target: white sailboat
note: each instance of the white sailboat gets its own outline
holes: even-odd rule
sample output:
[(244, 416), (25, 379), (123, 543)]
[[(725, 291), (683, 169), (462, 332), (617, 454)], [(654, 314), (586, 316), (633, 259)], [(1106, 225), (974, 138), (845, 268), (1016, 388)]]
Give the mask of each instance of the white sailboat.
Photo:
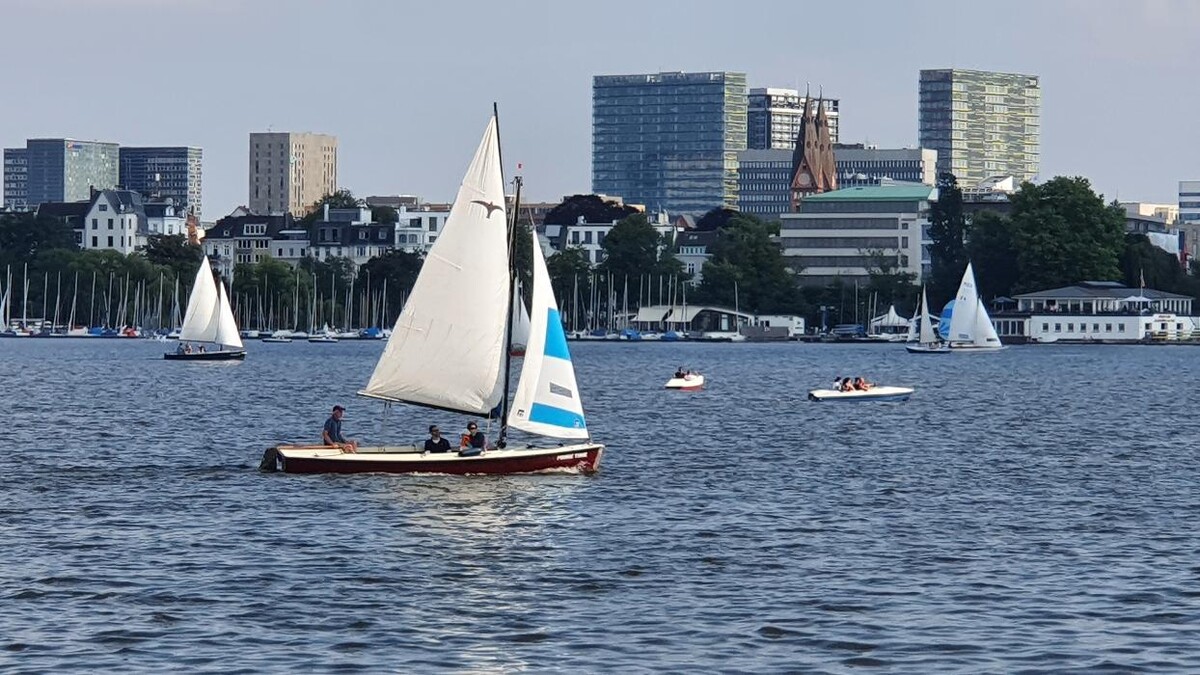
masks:
[(514, 286), (512, 304), (512, 335), (510, 351), (512, 356), (524, 356), (530, 337), (530, 317), (524, 302), (521, 286), (519, 283)]
[(950, 351), (997, 351), (1004, 348), (996, 332), (984, 305), (977, 292), (972, 264), (968, 263), (957, 293), (951, 315), (947, 340)]
[[(562, 471), (589, 473), (597, 470), (604, 446), (590, 441), (563, 327), (540, 247), (533, 246), (534, 279), (529, 337), (515, 394), (510, 406), (508, 392), (513, 292), (513, 275), (509, 253), (510, 227), (501, 171), (497, 122), (493, 116), (468, 169), (443, 229), (430, 251), (374, 371), (361, 396), (501, 420), (499, 441), (486, 449), (427, 453), (415, 446), (359, 447), (354, 453), (327, 446), (279, 446), (268, 450), (261, 466), (296, 473), (354, 473), (359, 472), (493, 474)], [(512, 447), (507, 444), (508, 427), (532, 434), (579, 442), (553, 447)]]
[[(176, 351), (164, 354), (164, 358), (170, 360), (225, 360), (244, 359), (246, 354), (241, 338), (223, 283), (215, 283), (207, 256), (203, 256), (189, 298), (179, 338), (181, 343)], [(205, 343), (212, 344), (216, 349), (206, 349)], [(201, 343), (194, 347), (191, 343)]]
[(923, 286), (921, 298), (920, 313), (916, 320), (918, 326), (915, 331), (910, 330), (910, 333), (915, 333), (914, 338), (915, 344), (907, 344), (906, 348), (910, 353), (927, 354), (940, 354), (949, 352), (949, 348), (938, 336), (932, 325), (932, 320), (929, 314), (926, 292)]

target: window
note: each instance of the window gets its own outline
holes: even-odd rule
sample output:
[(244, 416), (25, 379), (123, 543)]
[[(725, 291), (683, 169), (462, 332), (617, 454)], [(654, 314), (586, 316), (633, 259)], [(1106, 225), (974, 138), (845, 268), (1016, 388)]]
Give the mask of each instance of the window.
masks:
[(1068, 323), (1067, 326), (1067, 332), (1074, 332), (1074, 324), (1072, 323)]
[(98, 237), (96, 236), (92, 236), (91, 241), (91, 247), (94, 248), (98, 248)]
[(370, 234), (366, 231), (360, 231), (359, 234), (359, 239), (362, 240), (367, 240), (369, 235)]
[(1107, 332), (1111, 333), (1112, 331), (1112, 324), (1110, 323), (1106, 323), (1105, 326), (1105, 332)]
[(108, 236), (107, 239), (107, 247), (112, 248), (114, 244), (113, 245), (114, 240), (113, 236)]
[(107, 229), (112, 230), (113, 228), (114, 222), (112, 218), (108, 218), (107, 221)]
[(1094, 323), (1096, 324), (1093, 324), (1093, 332), (1099, 332), (1100, 328), (1098, 323)]
[(1044, 322), (1042, 325), (1042, 332), (1049, 332), (1049, 328), (1048, 323)]
[(99, 206), (99, 210), (103, 212), (108, 210), (108, 205), (103, 203), (98, 205)]
[(92, 230), (99, 229), (98, 224), (98, 219), (93, 217), (92, 222)]
[(1054, 332), (1061, 332), (1061, 323), (1055, 323), (1055, 327)]
[(281, 248), (278, 249), (277, 257), (282, 258), (283, 256), (283, 249)]
[(433, 232), (438, 231), (438, 222), (436, 217), (430, 216), (428, 226), (428, 231)]

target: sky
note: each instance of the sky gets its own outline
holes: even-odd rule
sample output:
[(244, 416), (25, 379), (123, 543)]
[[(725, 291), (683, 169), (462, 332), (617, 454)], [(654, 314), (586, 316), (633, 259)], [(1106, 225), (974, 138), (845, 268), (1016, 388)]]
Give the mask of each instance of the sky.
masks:
[(216, 219), (247, 202), (248, 133), (256, 131), (316, 131), (339, 138), (339, 184), (358, 195), (415, 194), (429, 201), (451, 201), (496, 100), (499, 104), (504, 160), (509, 172), (520, 162), (528, 201), (556, 201), (565, 195), (590, 192), (591, 77), (600, 74), (725, 70), (747, 72), (749, 87), (818, 87), (841, 100), (841, 140), (890, 147), (917, 146), (917, 76), (922, 68), (969, 68), (1039, 75), (1043, 92), (1041, 178), (1082, 174), (1108, 199), (1175, 203), (1178, 180), (1200, 178), (1200, 87), (1192, 86), (1200, 58), (1200, 3), (1189, 0), (1012, 0), (996, 3), (931, 0), (832, 2), (729, 0), (572, 2), (568, 1), (226, 0), (0, 0), (0, 147), (23, 147), (26, 137), (65, 137), (140, 145), (202, 146), (204, 220)]

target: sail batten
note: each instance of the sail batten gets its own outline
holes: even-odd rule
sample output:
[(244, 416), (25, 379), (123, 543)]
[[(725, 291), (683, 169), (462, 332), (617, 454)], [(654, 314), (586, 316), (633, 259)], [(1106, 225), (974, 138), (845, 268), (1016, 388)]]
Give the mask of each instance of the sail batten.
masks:
[(375, 397), (486, 416), (498, 406), (503, 394), (503, 358), (507, 348), (506, 321), (509, 302), (509, 263), (507, 245), (507, 211), (500, 164), (496, 122), (492, 117), (466, 173), (443, 229), (430, 251), (364, 393)]

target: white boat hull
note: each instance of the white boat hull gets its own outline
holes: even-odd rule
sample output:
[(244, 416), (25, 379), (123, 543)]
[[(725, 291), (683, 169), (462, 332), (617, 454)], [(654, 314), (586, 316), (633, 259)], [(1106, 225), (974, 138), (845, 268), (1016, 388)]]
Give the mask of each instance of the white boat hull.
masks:
[(944, 345), (934, 345), (911, 344), (906, 345), (906, 349), (909, 353), (920, 354), (945, 354), (950, 353), (950, 348)]
[(834, 401), (857, 402), (872, 400), (906, 400), (914, 393), (914, 389), (905, 387), (881, 386), (876, 386), (864, 391), (856, 390), (847, 392), (824, 389), (811, 390), (807, 397), (813, 401)]
[(673, 378), (667, 381), (665, 388), (672, 389), (693, 390), (702, 388), (705, 383), (705, 377), (701, 374), (693, 374), (680, 378)]

